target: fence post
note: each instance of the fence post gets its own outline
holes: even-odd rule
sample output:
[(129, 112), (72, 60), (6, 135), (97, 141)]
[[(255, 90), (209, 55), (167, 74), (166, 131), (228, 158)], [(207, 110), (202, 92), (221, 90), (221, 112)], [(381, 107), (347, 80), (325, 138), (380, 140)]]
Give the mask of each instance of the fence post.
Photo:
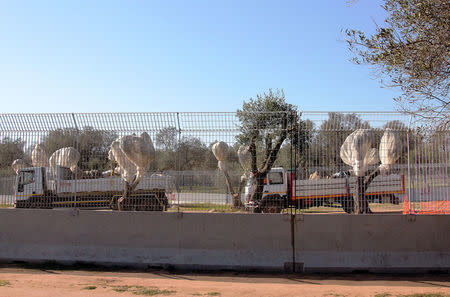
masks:
[[(177, 115), (178, 131), (178, 142), (177, 147), (179, 148), (179, 146), (181, 142), (181, 126), (180, 122), (179, 113), (178, 111), (176, 114)], [(181, 172), (180, 150), (180, 149), (177, 149), (176, 159), (177, 168), (178, 172)], [(180, 212), (180, 196), (181, 194), (179, 190), (177, 193), (177, 212)], [(184, 183), (184, 174), (182, 174), (183, 180)]]
[[(72, 112), (72, 117), (76, 131), (76, 149), (79, 153), (79, 131), (75, 116), (74, 112), (73, 114)], [(74, 206), (76, 209), (77, 205), (77, 182), (78, 176), (77, 178), (77, 173), (75, 173), (74, 194)]]
[(407, 134), (407, 151), (408, 157), (407, 155), (408, 165), (408, 212), (411, 213), (411, 200), (410, 202), (411, 196), (411, 169), (410, 150), (410, 134), (412, 130), (411, 127), (412, 118), (412, 114), (411, 113), (410, 117)]

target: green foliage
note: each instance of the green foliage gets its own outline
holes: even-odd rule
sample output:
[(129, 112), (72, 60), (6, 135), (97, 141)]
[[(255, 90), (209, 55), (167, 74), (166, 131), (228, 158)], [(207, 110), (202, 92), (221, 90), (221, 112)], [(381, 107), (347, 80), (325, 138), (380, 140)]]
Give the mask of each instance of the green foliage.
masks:
[(0, 145), (0, 168), (4, 169), (9, 168), (14, 160), (19, 159), (24, 159), (24, 142), (19, 138), (13, 140), (10, 138), (6, 137), (1, 140)]
[(242, 110), (237, 110), (237, 115), (241, 123), (240, 129), (241, 133), (238, 137), (239, 142), (242, 144), (249, 144), (253, 141), (262, 141), (266, 139), (273, 140), (283, 132), (282, 128), (287, 129), (287, 123), (284, 123), (289, 119), (291, 123), (294, 122), (297, 113), (297, 109), (293, 104), (286, 103), (284, 91), (280, 90), (273, 92), (270, 88), (268, 93), (258, 94), (255, 99), (251, 97), (248, 102), (243, 102)]
[(1, 280), (0, 281), (0, 286), (5, 286), (10, 285), (10, 282), (9, 281)]
[(242, 110), (236, 111), (241, 124), (240, 129), (241, 133), (237, 137), (239, 144), (250, 145), (250, 152), (252, 155), (252, 172), (265, 174), (270, 170), (277, 157), (279, 151), (283, 143), (290, 135), (296, 135), (290, 139), (295, 142), (299, 121), (296, 107), (286, 102), (284, 92), (280, 90), (273, 91), (269, 89), (268, 93), (258, 94), (255, 99), (251, 97), (248, 102), (243, 102)]
[(199, 138), (189, 137), (183, 137), (178, 145), (177, 152), (180, 169), (181, 170), (212, 169), (216, 169), (217, 163), (211, 151)]
[(43, 139), (42, 144), (49, 156), (58, 149), (65, 147), (72, 147), (77, 148), (80, 153), (81, 157), (79, 164), (80, 168), (84, 170), (99, 170), (101, 171), (110, 169), (108, 154), (111, 143), (117, 138), (117, 134), (111, 131), (97, 130), (90, 127), (84, 127), (83, 129), (77, 130), (72, 128), (58, 129), (52, 131)]
[(152, 296), (159, 295), (165, 295), (163, 296), (171, 295), (176, 293), (176, 291), (170, 290), (161, 290), (156, 287), (152, 287), (136, 286), (122, 285), (124, 286), (114, 286), (112, 289), (116, 292), (122, 293), (123, 292), (130, 292), (136, 295)]
[(375, 34), (368, 36), (362, 31), (351, 29), (345, 30), (346, 38), (349, 48), (355, 55), (353, 63), (374, 65), (380, 76), (382, 83), (390, 87), (398, 88), (402, 91), (402, 95), (395, 99), (404, 111), (413, 113), (435, 124), (448, 124), (450, 120), (449, 115), (450, 107), (448, 94), (450, 82), (449, 77), (450, 70), (449, 66), (450, 56), (449, 46), (450, 34), (450, 2), (446, 0), (385, 0), (383, 7), (387, 14), (384, 27), (377, 27)]
[(161, 295), (165, 295), (165, 296), (174, 294), (177, 292), (173, 290), (165, 290), (167, 289), (161, 290), (155, 287), (136, 287), (136, 288), (133, 292), (133, 294), (138, 295), (150, 296)]
[[(328, 115), (328, 119), (324, 121), (316, 132), (312, 132), (314, 136), (314, 140), (308, 153), (309, 158), (306, 167), (315, 166), (327, 166), (330, 172), (325, 172), (327, 175), (343, 169), (346, 166), (340, 157), (340, 149), (348, 135), (355, 131), (357, 129), (366, 129), (370, 128), (369, 122), (363, 121), (357, 114), (346, 114), (335, 112), (330, 112)], [(312, 174), (309, 172), (304, 175)]]
[(449, 297), (450, 295), (443, 294), (439, 293), (414, 293), (416, 294), (401, 295), (397, 295), (397, 297)]
[(389, 293), (378, 293), (380, 294), (376, 294), (375, 297), (386, 297), (393, 296)]
[(98, 287), (94, 286), (87, 286), (82, 289), (84, 290), (94, 290)]
[(158, 132), (155, 137), (155, 145), (163, 150), (169, 151), (173, 151), (176, 150), (178, 141), (177, 140), (178, 136), (178, 132), (176, 128), (174, 127), (165, 127)]

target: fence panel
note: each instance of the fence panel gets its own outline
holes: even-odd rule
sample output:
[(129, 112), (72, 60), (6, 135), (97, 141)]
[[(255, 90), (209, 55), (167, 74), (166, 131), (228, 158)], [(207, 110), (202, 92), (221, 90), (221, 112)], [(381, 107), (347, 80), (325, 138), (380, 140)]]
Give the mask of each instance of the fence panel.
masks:
[[(141, 206), (127, 209), (150, 209), (143, 201), (151, 196), (159, 203), (167, 198), (168, 211), (328, 212), (354, 212), (356, 202), (359, 211), (365, 207), (375, 212), (428, 213), (449, 213), (449, 194), (450, 139), (448, 127), (436, 129), (424, 129), (409, 116), (391, 112), (323, 112), (279, 113), (255, 112), (251, 113), (233, 112), (170, 112), (166, 113), (72, 113), (50, 114), (0, 114), (0, 207), (13, 207), (23, 191), (25, 196), (35, 196), (33, 207), (107, 207), (128, 193)], [(144, 132), (148, 134), (155, 149), (154, 157), (146, 167), (141, 181), (133, 187), (133, 182), (138, 179), (137, 171), (124, 172), (110, 152), (112, 144), (126, 136), (139, 136)], [(31, 167), (33, 151), (38, 143), (47, 159), (62, 147), (73, 147), (80, 155), (75, 169), (67, 171), (42, 171), (41, 189), (26, 189), (34, 177), (24, 172), (17, 177), (11, 165), (16, 159), (15, 168)], [(366, 164), (361, 178), (355, 177), (355, 164), (343, 161), (341, 148), (348, 136), (359, 129), (370, 129), (370, 143), (364, 150), (376, 149), (374, 162)], [(400, 146), (394, 161), (390, 163), (388, 176), (371, 176), (379, 167), (385, 145), (380, 147), (387, 127), (397, 136)], [(364, 190), (365, 194), (363, 201), (353, 199)], [(48, 199), (40, 200), (40, 191), (46, 194)], [(156, 189), (156, 184), (161, 191), (147, 191), (150, 186)], [(125, 183), (127, 174), (133, 177)], [(354, 149), (353, 154), (358, 154), (359, 149)], [(366, 184), (366, 188), (357, 187)]]
[(435, 128), (425, 127), (417, 125), (413, 122), (411, 125), (410, 140), (410, 166), (409, 171), (407, 204), (405, 204), (405, 213), (422, 214), (450, 214), (450, 184), (449, 180), (450, 166), (450, 132), (447, 126)]

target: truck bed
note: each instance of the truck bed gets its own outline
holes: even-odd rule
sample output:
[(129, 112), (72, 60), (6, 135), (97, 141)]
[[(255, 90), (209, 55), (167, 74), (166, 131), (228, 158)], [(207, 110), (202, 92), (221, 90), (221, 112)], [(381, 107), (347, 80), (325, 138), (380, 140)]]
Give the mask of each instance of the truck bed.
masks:
[[(357, 177), (351, 177), (349, 178), (323, 179), (309, 180), (297, 180), (293, 181), (294, 195), (295, 193), (294, 199), (323, 198), (330, 198), (347, 196), (351, 193), (351, 189), (355, 188), (357, 181)], [(371, 183), (366, 191), (366, 195), (400, 194), (404, 194), (404, 180), (402, 175), (393, 174), (388, 176), (377, 176)]]
[[(48, 189), (57, 194), (71, 194), (75, 193), (79, 194), (92, 193), (103, 193), (108, 192), (115, 193), (119, 193), (123, 192), (125, 183), (121, 177), (109, 177), (107, 178), (88, 179), (66, 180), (49, 180), (47, 184)], [(173, 189), (173, 183), (168, 176), (154, 174), (150, 176), (146, 176), (141, 180), (136, 189), (137, 190), (168, 189)]]

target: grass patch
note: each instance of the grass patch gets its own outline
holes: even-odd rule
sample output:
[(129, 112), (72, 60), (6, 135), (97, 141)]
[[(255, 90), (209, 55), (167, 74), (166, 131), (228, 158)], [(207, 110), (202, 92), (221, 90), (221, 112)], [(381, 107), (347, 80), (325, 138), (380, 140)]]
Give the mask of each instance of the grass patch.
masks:
[(125, 285), (123, 286), (116, 286), (112, 287), (112, 289), (113, 291), (121, 293), (122, 292), (126, 292), (128, 291), (133, 287)]
[(14, 204), (4, 203), (0, 203), (0, 208), (13, 208), (14, 206)]
[(177, 293), (175, 292), (177, 291), (169, 290), (161, 290), (155, 287), (137, 287), (135, 288), (137, 289), (133, 290), (133, 294), (138, 295), (152, 296), (157, 295), (169, 295)]
[(401, 295), (396, 296), (398, 297), (449, 297), (450, 295), (444, 295), (440, 293), (415, 293), (417, 294)]
[(111, 288), (116, 292), (122, 293), (123, 292), (130, 292), (136, 295), (152, 296), (159, 295), (166, 295), (164, 296), (175, 294), (176, 292), (177, 291), (169, 290), (160, 290), (159, 288), (155, 287), (132, 286), (131, 286), (126, 285), (122, 286), (115, 286)]
[(393, 296), (391, 294), (387, 293), (380, 293), (378, 294), (377, 294), (373, 297), (384, 297)]
[(218, 292), (209, 292), (208, 291), (207, 296), (219, 296), (222, 294)]
[(10, 282), (4, 280), (0, 280), (0, 286), (5, 286), (10, 285)]
[(94, 290), (98, 287), (94, 286), (87, 286), (82, 289), (84, 290)]
[(226, 194), (227, 192), (224, 187), (218, 187), (200, 186), (181, 186), (180, 188), (179, 186), (180, 192), (185, 193), (209, 193)]
[[(179, 210), (182, 211), (200, 211), (205, 212), (213, 210), (216, 212), (228, 213), (240, 211), (239, 209), (234, 209), (229, 205), (212, 204), (208, 203), (188, 203), (184, 204), (179, 204)], [(176, 212), (178, 211), (178, 207), (175, 205), (168, 209), (169, 212)]]
[[(168, 212), (204, 212), (225, 213), (246, 212), (250, 213), (252, 211), (248, 211), (241, 209), (236, 209), (231, 207), (231, 205), (225, 205), (206, 203), (183, 203), (179, 205), (174, 204), (170, 209), (169, 207)], [(331, 206), (313, 206), (309, 208), (305, 209), (296, 210), (293, 208), (282, 209), (281, 213), (292, 213), (290, 212), (309, 213), (313, 214), (316, 213), (327, 213), (344, 212), (340, 204), (335, 203)], [(396, 205), (388, 203), (369, 203), (372, 210), (377, 211), (403, 211), (403, 204)]]

